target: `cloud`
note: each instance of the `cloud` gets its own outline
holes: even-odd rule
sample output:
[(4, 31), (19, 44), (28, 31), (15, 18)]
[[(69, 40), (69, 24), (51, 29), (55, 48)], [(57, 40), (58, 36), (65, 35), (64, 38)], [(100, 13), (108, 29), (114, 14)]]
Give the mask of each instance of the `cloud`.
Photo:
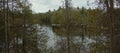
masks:
[(35, 12), (45, 12), (49, 10), (50, 8), (52, 10), (58, 8), (60, 3), (60, 0), (29, 0), (29, 1), (32, 5), (31, 9)]
[[(50, 9), (51, 10), (57, 9), (60, 5), (61, 7), (63, 2), (62, 1), (64, 0), (29, 0), (29, 1), (32, 5), (31, 9), (35, 12), (37, 13), (40, 12), (46, 12)], [(87, 2), (88, 0), (72, 0), (72, 3), (74, 7), (84, 7), (82, 6), (87, 7), (88, 7), (87, 4)], [(90, 2), (95, 1), (93, 0), (89, 0)]]

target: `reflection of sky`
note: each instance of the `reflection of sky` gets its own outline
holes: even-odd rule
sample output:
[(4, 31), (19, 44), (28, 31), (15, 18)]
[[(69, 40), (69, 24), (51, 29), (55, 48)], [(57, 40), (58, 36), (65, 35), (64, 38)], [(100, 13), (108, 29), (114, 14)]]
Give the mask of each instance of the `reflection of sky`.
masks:
[(47, 44), (48, 48), (56, 46), (55, 45), (55, 41), (56, 43), (55, 36), (55, 35), (53, 31), (52, 32), (52, 28), (48, 27), (46, 27), (47, 34), (49, 37)]
[[(37, 30), (40, 30), (40, 32), (38, 32), (38, 33), (41, 38), (43, 36), (43, 34), (48, 37), (50, 37), (47, 39), (47, 42), (46, 45), (47, 45), (47, 48), (54, 47), (55, 46), (56, 40), (55, 40), (55, 35), (54, 32), (53, 32), (51, 27), (48, 27), (48, 26), (40, 26), (40, 25), (38, 25), (38, 29)], [(42, 38), (43, 40), (44, 38)], [(42, 33), (42, 34), (41, 33)], [(45, 33), (45, 34), (44, 33)], [(40, 34), (41, 34), (41, 35)]]
[[(66, 41), (66, 37), (59, 36), (54, 33), (51, 27), (47, 26), (42, 26), (38, 25), (39, 27), (37, 28), (41, 27), (41, 28), (37, 30), (40, 30), (40, 32), (37, 33), (41, 33), (41, 31), (42, 29), (46, 35), (47, 36), (49, 37), (47, 41), (49, 42), (45, 43), (47, 47), (47, 49), (53, 48), (54, 49), (60, 48), (60, 45), (59, 45), (61, 42), (62, 40), (62, 44), (64, 39), (64, 41)], [(72, 42), (79, 46), (83, 43), (83, 44), (85, 46), (80, 48), (85, 48), (86, 51), (88, 51), (93, 48), (89, 47), (92, 46), (89, 44), (94, 43), (96, 43), (96, 39), (100, 38), (98, 39), (107, 41), (105, 35), (102, 34), (102, 32), (100, 37), (96, 37), (92, 38), (86, 36), (85, 35), (84, 40), (82, 43), (82, 37), (80, 36), (75, 36), (71, 37), (74, 38), (70, 41), (74, 41)], [(102, 43), (105, 45), (105, 42)], [(43, 45), (40, 45), (41, 48)], [(63, 40), (60, 39), (62, 38)], [(83, 51), (84, 51), (84, 50), (83, 49)]]
[[(63, 0), (29, 0), (32, 5), (31, 9), (35, 12), (45, 12), (49, 10), (50, 9), (51, 10), (56, 9), (60, 6), (63, 6), (62, 2), (63, 4)], [(90, 3), (94, 1), (95, 0), (74, 0), (73, 2), (72, 0), (72, 5), (75, 7), (80, 6), (78, 7), (83, 7), (83, 6), (87, 8), (89, 8), (87, 4), (87, 1), (91, 2)]]
[[(49, 38), (47, 43), (45, 44), (47, 44), (47, 48), (54, 47), (55, 47), (57, 40), (61, 41), (59, 39), (60, 37), (56, 35), (55, 34), (52, 30), (52, 28), (47, 26), (39, 26), (42, 27), (42, 30), (45, 31), (46, 34)], [(81, 37), (77, 36), (73, 37), (74, 39), (74, 43), (81, 43), (82, 42)], [(84, 41), (85, 41), (84, 45), (88, 46), (86, 45), (93, 42), (95, 42), (95, 41), (86, 37)], [(62, 37), (60, 38), (64, 38), (66, 37)], [(37, 32), (40, 33), (42, 32)]]

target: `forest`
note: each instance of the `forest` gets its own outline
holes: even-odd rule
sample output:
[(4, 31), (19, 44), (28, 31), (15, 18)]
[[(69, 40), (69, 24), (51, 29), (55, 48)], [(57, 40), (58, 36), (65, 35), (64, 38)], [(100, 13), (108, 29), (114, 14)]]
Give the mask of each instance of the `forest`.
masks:
[(120, 53), (120, 10), (120, 0), (95, 0), (94, 3), (97, 7), (93, 8), (79, 7), (73, 7), (72, 2), (71, 0), (63, 0), (63, 6), (59, 6), (59, 8), (58, 9), (50, 10), (44, 13), (34, 13), (31, 9), (32, 4), (28, 1), (30, 0), (0, 0), (0, 53)]

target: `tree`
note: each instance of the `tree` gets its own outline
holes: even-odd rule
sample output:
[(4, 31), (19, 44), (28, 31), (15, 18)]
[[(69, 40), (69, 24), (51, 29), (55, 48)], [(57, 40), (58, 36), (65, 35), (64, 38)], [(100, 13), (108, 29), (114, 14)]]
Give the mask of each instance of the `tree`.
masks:
[(110, 28), (109, 26), (110, 36), (110, 53), (117, 53), (116, 50), (116, 42), (115, 38), (116, 40), (115, 29), (115, 21), (114, 8), (114, 4), (115, 0), (99, 0), (99, 2), (103, 4), (106, 8), (109, 21), (110, 25), (109, 24)]

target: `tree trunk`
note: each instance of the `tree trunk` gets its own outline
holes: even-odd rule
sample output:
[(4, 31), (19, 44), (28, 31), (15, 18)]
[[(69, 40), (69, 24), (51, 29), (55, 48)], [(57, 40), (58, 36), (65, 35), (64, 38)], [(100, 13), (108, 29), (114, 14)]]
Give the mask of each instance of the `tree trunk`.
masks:
[[(3, 2), (4, 8), (3, 6), (4, 10), (4, 16), (5, 28), (5, 53), (9, 53), (9, 49), (8, 38), (8, 3), (7, 4), (6, 1), (6, 0), (3, 0)], [(7, 8), (4, 6), (7, 5)], [(7, 2), (9, 1), (7, 0), (8, 1)]]
[(114, 15), (115, 17), (114, 12), (114, 0), (110, 0), (110, 7), (109, 12), (110, 18), (109, 16), (110, 20), (110, 53), (117, 53), (116, 48), (116, 41), (115, 38), (116, 40), (115, 29), (115, 19)]
[(67, 46), (68, 52), (68, 53), (72, 53), (70, 51), (70, 37), (68, 35), (67, 39), (67, 43), (68, 47)]

